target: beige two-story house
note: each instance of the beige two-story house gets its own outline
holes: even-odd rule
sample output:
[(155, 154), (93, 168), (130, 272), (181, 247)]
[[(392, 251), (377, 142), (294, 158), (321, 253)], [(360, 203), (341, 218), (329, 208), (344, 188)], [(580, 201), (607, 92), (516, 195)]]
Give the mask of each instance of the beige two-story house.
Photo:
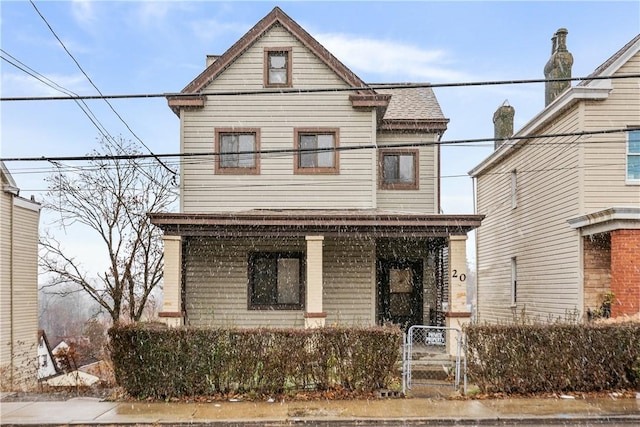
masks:
[(416, 324), (457, 324), (470, 318), (466, 300), (466, 233), (480, 225), (481, 215), (440, 215), (440, 154), (438, 142), (448, 125), (434, 94), (429, 87), (379, 85), (374, 88), (366, 84), (280, 9), (276, 7), (221, 56), (208, 56), (206, 69), (179, 93), (168, 97), (168, 104), (180, 119), (181, 177), (179, 213), (151, 213), (151, 221), (164, 230), (164, 302), (160, 317), (171, 324), (253, 327), (313, 327), (327, 325), (372, 325), (390, 322), (405, 326)]
[(493, 321), (509, 319), (522, 313), (545, 320), (577, 316), (580, 320), (602, 315), (618, 316), (640, 312), (640, 77), (640, 35), (635, 37), (585, 79), (572, 86), (570, 82), (557, 80), (571, 77), (572, 56), (567, 49), (567, 31), (561, 28), (552, 39), (552, 55), (545, 68), (546, 79), (557, 79), (546, 83), (546, 107), (513, 135), (513, 108), (505, 104), (495, 112), (496, 150), (470, 172), (477, 186), (476, 211), (486, 216), (477, 234), (478, 314), (480, 320)]
[(19, 196), (19, 188), (4, 163), (0, 161), (0, 170), (2, 190), (0, 194), (0, 378), (3, 389), (15, 390), (31, 388), (35, 384), (38, 367), (38, 318), (37, 307), (38, 271), (38, 233), (40, 204)]

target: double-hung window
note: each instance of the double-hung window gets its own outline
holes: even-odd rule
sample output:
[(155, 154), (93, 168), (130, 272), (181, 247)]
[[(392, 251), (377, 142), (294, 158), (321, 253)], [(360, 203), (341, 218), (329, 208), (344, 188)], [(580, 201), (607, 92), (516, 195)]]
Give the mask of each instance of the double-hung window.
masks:
[(419, 188), (418, 171), (418, 150), (381, 150), (379, 157), (379, 187), (382, 189), (401, 189), (410, 190)]
[(217, 129), (216, 134), (215, 149), (218, 154), (215, 170), (217, 174), (259, 174), (259, 136), (260, 134), (258, 129)]
[(626, 170), (626, 179), (627, 183), (640, 184), (640, 130), (627, 131)]
[(249, 309), (266, 309), (299, 310), (303, 308), (304, 296), (304, 280), (305, 274), (303, 252), (258, 252), (249, 254)]
[(298, 174), (313, 173), (338, 173), (339, 169), (339, 157), (337, 148), (339, 143), (339, 133), (338, 129), (328, 129), (321, 128), (317, 129), (295, 129), (294, 142), (295, 147), (294, 162), (294, 172)]
[(286, 48), (265, 48), (264, 55), (264, 83), (265, 87), (292, 87), (291, 47)]

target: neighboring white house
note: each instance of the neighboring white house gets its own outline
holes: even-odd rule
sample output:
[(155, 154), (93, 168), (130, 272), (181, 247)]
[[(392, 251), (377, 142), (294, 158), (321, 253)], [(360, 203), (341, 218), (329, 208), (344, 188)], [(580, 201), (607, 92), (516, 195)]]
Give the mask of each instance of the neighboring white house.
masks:
[(43, 330), (38, 330), (38, 369), (37, 378), (40, 380), (49, 378), (59, 373), (59, 371), (56, 363), (46, 335)]
[(482, 215), (440, 215), (440, 153), (438, 143), (448, 124), (430, 87), (368, 86), (277, 6), (223, 54), (207, 57), (207, 67), (177, 96), (170, 96), (167, 101), (180, 120), (181, 170), (180, 213), (150, 213), (152, 222), (164, 230), (164, 301), (161, 316), (168, 324), (288, 327), (312, 327), (326, 325), (371, 325), (392, 322), (406, 327), (414, 324), (457, 325), (470, 319), (466, 298), (466, 234), (481, 224)]
[(0, 169), (2, 190), (0, 194), (0, 375), (3, 389), (25, 389), (34, 385), (37, 375), (38, 319), (37, 312), (37, 290), (38, 232), (40, 205), (32, 200), (19, 197), (19, 190), (4, 163), (0, 161)]
[[(548, 82), (545, 108), (513, 135), (513, 109), (507, 105), (500, 107), (494, 116), (497, 146), (494, 152), (470, 172), (477, 186), (476, 212), (486, 217), (477, 231), (477, 294), (479, 319), (483, 321), (505, 320), (523, 312), (544, 320), (562, 318), (576, 312), (581, 320), (607, 313), (607, 301), (611, 299), (611, 316), (634, 314), (640, 311), (640, 77), (640, 34), (599, 67), (586, 79), (572, 87), (570, 82)], [(573, 58), (566, 48), (567, 30), (561, 29), (553, 37), (553, 53), (544, 71), (548, 79), (570, 77)]]

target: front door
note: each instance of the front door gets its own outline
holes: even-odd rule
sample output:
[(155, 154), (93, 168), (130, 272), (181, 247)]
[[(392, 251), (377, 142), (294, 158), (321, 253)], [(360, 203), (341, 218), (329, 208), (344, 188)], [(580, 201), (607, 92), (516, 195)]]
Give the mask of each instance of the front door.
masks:
[(423, 286), (422, 279), (423, 273), (422, 260), (393, 259), (379, 259), (377, 263), (378, 309), (378, 320), (380, 324), (390, 322), (397, 325), (406, 330), (413, 325), (423, 323)]

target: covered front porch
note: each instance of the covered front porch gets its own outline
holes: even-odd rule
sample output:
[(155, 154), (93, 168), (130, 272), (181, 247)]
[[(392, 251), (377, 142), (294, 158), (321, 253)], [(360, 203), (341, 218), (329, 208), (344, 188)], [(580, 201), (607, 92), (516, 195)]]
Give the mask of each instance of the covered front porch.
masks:
[(159, 318), (171, 325), (254, 327), (318, 327), (334, 325), (372, 325), (390, 322), (405, 328), (414, 324), (457, 326), (468, 320), (470, 315), (466, 300), (466, 234), (480, 225), (482, 215), (429, 215), (387, 212), (377, 210), (329, 211), (305, 210), (259, 211), (205, 214), (150, 213), (152, 222), (164, 230), (165, 269), (163, 307)]

